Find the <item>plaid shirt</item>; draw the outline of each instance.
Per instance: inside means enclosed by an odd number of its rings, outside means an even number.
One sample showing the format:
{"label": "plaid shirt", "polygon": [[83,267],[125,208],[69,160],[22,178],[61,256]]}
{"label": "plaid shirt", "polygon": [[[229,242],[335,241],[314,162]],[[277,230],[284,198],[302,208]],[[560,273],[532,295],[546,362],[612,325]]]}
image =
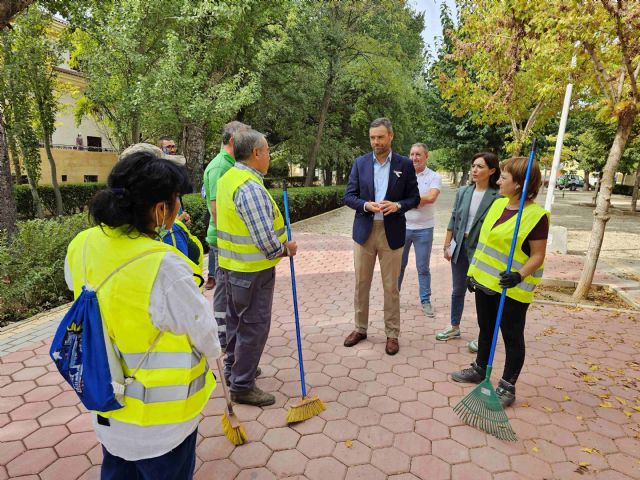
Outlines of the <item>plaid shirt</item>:
{"label": "plaid shirt", "polygon": [[[237,189],[234,198],[236,211],[245,223],[255,244],[265,255],[267,259],[273,259],[281,255],[285,248],[274,231],[274,221],[275,217],[272,202],[263,185],[249,180]],[[249,171],[257,175],[261,180],[264,176],[260,172],[240,162],[236,162],[235,168]]]}

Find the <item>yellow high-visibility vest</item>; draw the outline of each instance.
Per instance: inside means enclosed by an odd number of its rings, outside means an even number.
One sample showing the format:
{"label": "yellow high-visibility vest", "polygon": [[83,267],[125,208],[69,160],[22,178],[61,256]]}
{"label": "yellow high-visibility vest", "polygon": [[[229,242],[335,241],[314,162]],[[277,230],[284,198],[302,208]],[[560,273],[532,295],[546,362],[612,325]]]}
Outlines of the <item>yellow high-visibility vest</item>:
{"label": "yellow high-visibility vest", "polygon": [[[79,233],[69,245],[67,255],[74,285],[74,297],[79,296],[85,280],[93,289],[119,267],[126,265],[102,285],[97,294],[104,326],[121,363],[125,377],[132,374],[160,332],[152,323],[149,313],[151,291],[164,256],[169,252],[181,256],[197,274],[197,266],[173,247],[143,235],[135,237],[119,228],[94,227]],[[122,422],[144,426],[185,422],[197,416],[203,409],[216,385],[213,375],[204,357],[192,347],[187,335],[178,335],[166,330],[141,364],[132,382],[125,387],[123,408],[108,412],[96,412],[105,417],[110,417]]]}
{"label": "yellow high-visibility vest", "polygon": [[[180,220],[177,219],[173,222],[182,228],[188,237],[197,247],[199,251],[197,266],[199,267],[199,273],[197,274],[202,274],[204,267],[204,252],[202,244],[198,238],[192,234],[189,228]],[[172,244],[177,249],[177,244],[175,236],[173,229],[170,232]]]}
{"label": "yellow high-visibility vest", "polygon": [[[507,262],[516,221],[516,215],[493,229],[495,222],[499,219],[508,203],[509,198],[502,198],[494,201],[484,220],[475,252],[468,271],[468,276],[473,277],[479,284],[499,293],[503,290],[499,285],[499,274],[506,270]],[[518,233],[512,265],[512,271],[517,271],[526,263],[529,258],[522,250],[523,242],[544,215],[549,216],[549,212],[534,202],[524,208]],[[542,279],[544,268],[544,263],[532,274],[526,277],[517,286],[507,289],[506,296],[523,303],[532,303],[535,287]]]}
{"label": "yellow high-visibility vest", "polygon": [[261,177],[247,170],[233,167],[218,181],[216,209],[217,215],[217,231],[219,263],[220,267],[233,271],[244,272],[255,272],[265,270],[276,265],[282,258],[267,259],[264,253],[256,246],[246,225],[236,210],[234,199],[235,193],[240,186],[249,181],[257,182],[265,191],[271,200],[275,217],[274,222],[274,230],[283,244],[287,239],[283,217],[277,205],[269,193],[264,187]]}

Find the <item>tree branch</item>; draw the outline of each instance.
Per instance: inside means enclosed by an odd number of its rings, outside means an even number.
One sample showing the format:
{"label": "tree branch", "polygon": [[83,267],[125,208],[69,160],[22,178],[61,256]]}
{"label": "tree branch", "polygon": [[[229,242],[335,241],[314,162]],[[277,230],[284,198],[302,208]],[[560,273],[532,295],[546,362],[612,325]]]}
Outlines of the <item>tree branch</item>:
{"label": "tree branch", "polygon": [[596,54],[593,45],[584,42],[584,48],[589,54],[595,69],[597,81],[604,95],[608,96],[611,104],[612,111],[617,100],[617,97],[613,88],[607,79],[608,75],[602,63]]}
{"label": "tree branch", "polygon": [[[617,0],[618,7],[617,9],[611,8],[609,12],[614,16],[616,24],[616,32],[619,39],[623,57],[623,62],[628,74],[630,77],[630,84],[633,97],[636,102],[640,101],[640,99],[631,61],[629,54],[629,49],[628,40],[623,29],[620,14],[621,4],[621,0]],[[607,0],[602,0],[603,4]]]}

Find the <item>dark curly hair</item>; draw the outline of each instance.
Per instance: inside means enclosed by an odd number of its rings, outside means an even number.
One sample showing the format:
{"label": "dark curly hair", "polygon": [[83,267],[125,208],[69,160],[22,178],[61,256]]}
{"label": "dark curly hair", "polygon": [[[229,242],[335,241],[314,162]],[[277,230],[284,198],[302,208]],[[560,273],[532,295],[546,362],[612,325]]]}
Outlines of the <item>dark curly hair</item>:
{"label": "dark curly hair", "polygon": [[168,205],[174,205],[177,196],[191,192],[192,188],[186,168],[155,156],[151,153],[146,151],[140,151],[128,155],[116,163],[109,175],[107,182],[107,188],[99,192],[94,196],[89,205],[89,214],[95,224],[116,227],[126,226],[125,232],[130,233],[138,232],[144,234],[151,234],[149,227],[152,207],[159,202],[164,202]]}

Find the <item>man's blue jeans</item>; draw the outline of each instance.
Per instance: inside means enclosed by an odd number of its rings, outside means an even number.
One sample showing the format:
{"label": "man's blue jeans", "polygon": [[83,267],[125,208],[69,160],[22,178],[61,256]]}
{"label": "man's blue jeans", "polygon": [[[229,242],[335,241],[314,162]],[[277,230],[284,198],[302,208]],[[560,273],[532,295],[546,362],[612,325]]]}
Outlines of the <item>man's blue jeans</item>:
{"label": "man's blue jeans", "polygon": [[409,252],[412,244],[414,245],[419,284],[419,293],[421,304],[430,303],[431,289],[430,285],[431,279],[429,264],[432,249],[434,228],[429,228],[413,230],[407,229],[404,249],[402,259],[400,275],[398,281],[398,286],[400,289],[403,279],[405,270],[408,263]]}
{"label": "man's blue jeans", "polygon": [[467,274],[469,267],[469,260],[467,255],[466,240],[460,245],[460,249],[456,264],[451,260],[452,278],[453,285],[451,299],[451,325],[459,327],[464,308],[464,301],[467,288]]}

